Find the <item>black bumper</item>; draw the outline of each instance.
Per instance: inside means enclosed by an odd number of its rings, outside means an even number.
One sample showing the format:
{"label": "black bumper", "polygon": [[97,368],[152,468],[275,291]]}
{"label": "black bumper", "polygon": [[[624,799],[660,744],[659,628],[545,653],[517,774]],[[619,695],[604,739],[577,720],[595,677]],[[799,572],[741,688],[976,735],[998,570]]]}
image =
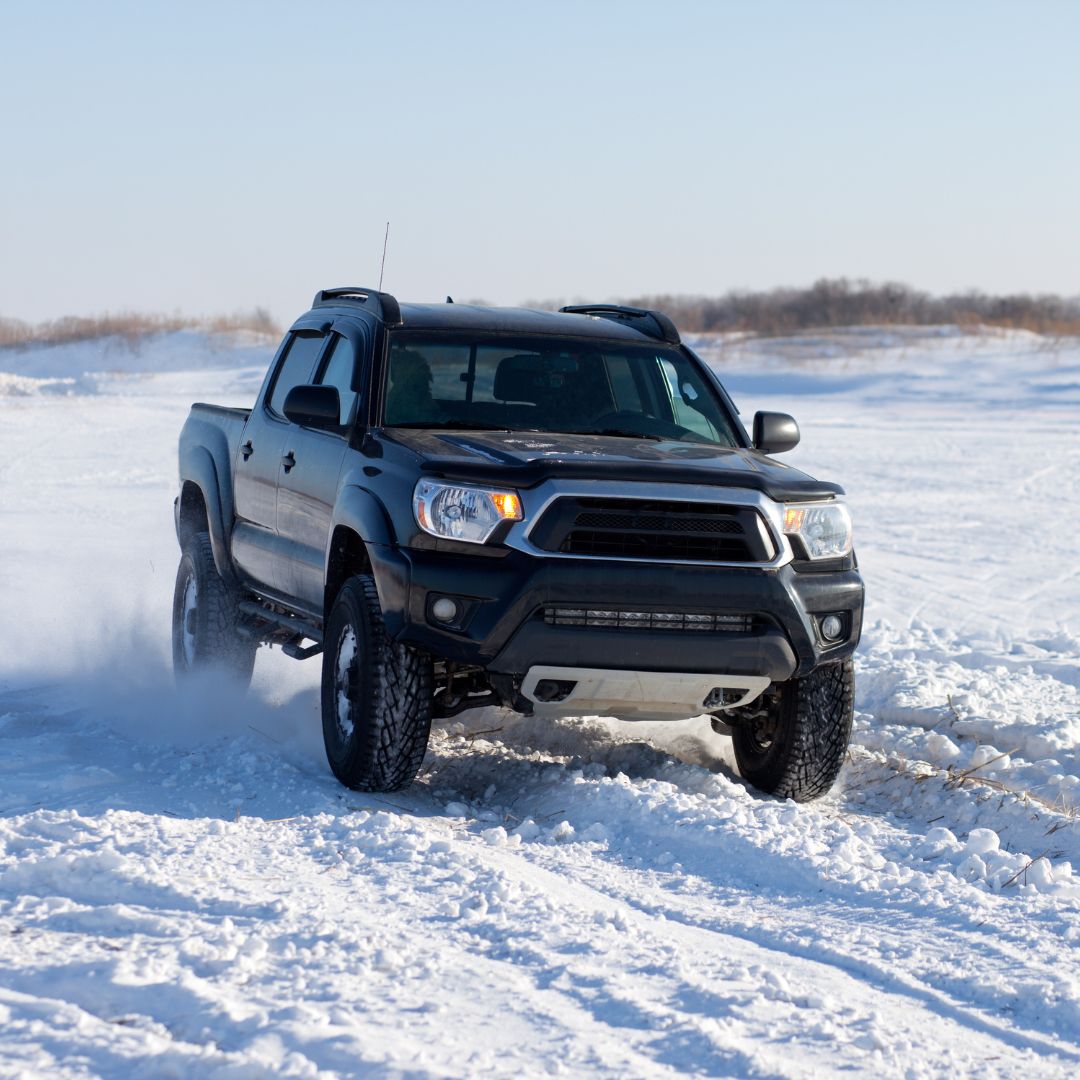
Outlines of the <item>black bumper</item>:
{"label": "black bumper", "polygon": [[[389,631],[394,638],[429,651],[438,658],[478,666],[492,672],[520,676],[537,664],[637,670],[767,675],[776,682],[807,673],[821,664],[849,657],[857,646],[861,629],[864,587],[857,569],[800,574],[790,564],[777,570],[535,557],[511,550],[501,557],[371,546],[369,550]],[[544,605],[755,615],[761,624],[748,633],[622,629],[547,625],[541,614]],[[459,630],[441,628],[429,614],[433,595],[467,599],[468,616]],[[825,645],[813,616],[841,612],[847,630],[841,643]]]}

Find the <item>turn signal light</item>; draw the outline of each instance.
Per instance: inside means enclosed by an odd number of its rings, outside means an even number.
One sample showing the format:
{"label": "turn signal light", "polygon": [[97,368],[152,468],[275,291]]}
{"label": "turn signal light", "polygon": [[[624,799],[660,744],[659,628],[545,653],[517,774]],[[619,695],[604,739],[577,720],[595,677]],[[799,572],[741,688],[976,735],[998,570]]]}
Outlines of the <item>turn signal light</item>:
{"label": "turn signal light", "polygon": [[520,499],[515,492],[491,492],[490,497],[500,516],[507,520],[521,520],[522,514]]}

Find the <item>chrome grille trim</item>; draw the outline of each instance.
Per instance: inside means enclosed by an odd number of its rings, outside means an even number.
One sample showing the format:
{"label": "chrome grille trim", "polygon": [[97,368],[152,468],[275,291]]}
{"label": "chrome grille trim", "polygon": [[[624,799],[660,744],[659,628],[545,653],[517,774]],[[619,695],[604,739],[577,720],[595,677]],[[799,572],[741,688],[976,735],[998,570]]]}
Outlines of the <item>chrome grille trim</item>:
{"label": "chrome grille trim", "polygon": [[[508,547],[546,559],[575,559],[594,558],[637,565],[662,563],[672,565],[736,567],[775,570],[791,562],[793,554],[790,542],[783,532],[783,506],[761,492],[749,489],[704,485],[648,482],[631,484],[617,481],[552,478],[530,489],[519,489],[524,508],[524,520],[514,525],[503,542]],[[564,496],[693,502],[708,502],[754,507],[763,517],[777,551],[776,557],[767,562],[712,560],[663,559],[607,555],[585,556],[542,549],[531,541],[530,532],[553,502]]]}

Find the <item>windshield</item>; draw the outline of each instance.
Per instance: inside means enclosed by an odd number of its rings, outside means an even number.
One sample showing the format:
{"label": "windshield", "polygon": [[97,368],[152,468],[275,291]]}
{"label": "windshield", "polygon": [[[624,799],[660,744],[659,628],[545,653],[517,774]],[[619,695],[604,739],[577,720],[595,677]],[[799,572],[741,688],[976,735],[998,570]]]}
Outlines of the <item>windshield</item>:
{"label": "windshield", "polygon": [[734,426],[716,391],[693,361],[676,349],[566,339],[490,338],[471,340],[459,336],[397,333],[391,341],[385,394],[384,423],[390,427],[442,428],[582,433],[620,437],[705,442],[731,447],[740,445]]}

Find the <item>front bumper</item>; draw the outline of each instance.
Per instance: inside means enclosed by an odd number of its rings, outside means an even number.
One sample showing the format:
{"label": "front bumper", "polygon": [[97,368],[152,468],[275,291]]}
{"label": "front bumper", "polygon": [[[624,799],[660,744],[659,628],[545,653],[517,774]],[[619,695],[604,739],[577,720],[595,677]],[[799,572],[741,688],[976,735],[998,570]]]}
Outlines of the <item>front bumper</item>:
{"label": "front bumper", "polygon": [[[543,558],[513,549],[481,555],[371,545],[369,550],[389,633],[397,640],[424,649],[438,658],[521,679],[534,665],[571,666],[631,671],[720,673],[767,677],[775,683],[808,673],[823,663],[844,659],[854,653],[861,632],[864,586],[857,569],[800,574],[792,564],[771,568],[614,561],[595,558]],[[681,612],[747,614],[758,618],[756,629],[743,633],[602,628],[548,625],[541,613],[548,605]],[[429,611],[434,596],[465,598],[469,616],[459,630],[438,626]],[[815,616],[840,612],[846,629],[842,640],[831,645],[822,639]]]}

